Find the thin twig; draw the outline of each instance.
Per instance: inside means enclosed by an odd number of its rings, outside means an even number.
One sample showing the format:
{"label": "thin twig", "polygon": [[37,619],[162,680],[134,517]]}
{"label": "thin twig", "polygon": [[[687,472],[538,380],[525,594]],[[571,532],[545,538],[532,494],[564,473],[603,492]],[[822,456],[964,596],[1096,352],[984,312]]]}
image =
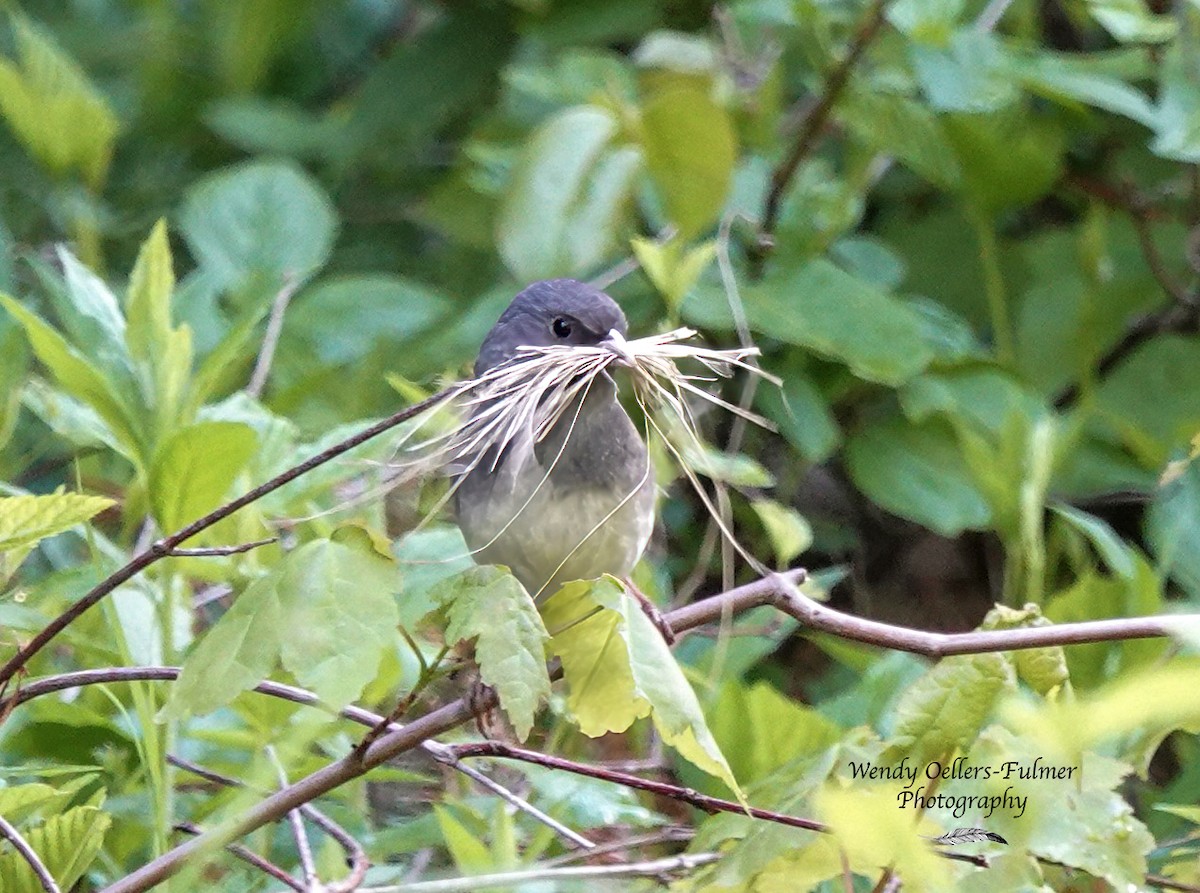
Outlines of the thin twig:
{"label": "thin twig", "polygon": [[860,21],[844,58],[828,75],[818,98],[803,120],[790,150],[785,158],[773,172],[760,228],[759,251],[763,256],[770,251],[784,193],[801,163],[812,151],[836,103],[847,84],[853,69],[882,27],[887,0],[871,0],[870,5]]}
{"label": "thin twig", "polygon": [[61,893],[60,889],[44,863],[16,828],[0,815],[0,835],[9,841],[30,867],[45,893]]}
{"label": "thin twig", "polygon": [[170,550],[169,557],[215,557],[228,556],[245,553],[261,547],[279,541],[277,536],[231,546],[191,548],[178,548]]}
{"label": "thin twig", "polygon": [[1187,883],[1155,874],[1147,874],[1146,878],[1146,882],[1153,886],[1168,890],[1181,891],[1181,893],[1200,893],[1200,885],[1196,885]]}
{"label": "thin twig", "polygon": [[[725,612],[739,613],[761,605],[773,605],[808,624],[811,629],[830,632],[850,639],[936,657],[957,654],[1167,636],[1184,624],[1200,622],[1200,615],[1109,620],[1033,628],[952,634],[928,633],[850,617],[806,598],[794,586],[804,578],[803,570],[784,574],[775,574],[665,614],[665,619],[678,633],[719,620]],[[470,720],[476,713],[496,706],[494,695],[454,701],[380,738],[360,757],[351,756],[336,761],[267,798],[223,826],[176,847],[106,888],[102,893],[139,893],[177,873],[188,861],[285,815],[288,811],[360,776],[380,764]],[[0,711],[49,692],[100,682],[140,679],[174,679],[179,668],[137,667],[73,673],[34,681],[0,704]],[[255,690],[304,703],[318,702],[311,693],[277,683],[261,683]],[[378,715],[356,708],[347,708],[343,715],[369,726],[379,721]]]}
{"label": "thin twig", "polygon": [[610,782],[683,802],[710,814],[725,812],[745,815],[779,824],[811,831],[828,832],[828,826],[818,821],[754,807],[744,806],[736,802],[703,794],[695,790],[630,774],[511,746],[497,740],[450,745],[451,749],[458,758],[486,757],[515,760]]}
{"label": "thin twig", "polygon": [[[316,867],[311,846],[304,824],[301,809],[297,808],[288,812],[287,819],[291,828],[299,859],[307,893],[320,893],[322,887]],[[276,770],[281,790],[289,786],[286,770],[280,761],[273,746],[267,744],[265,751]]]}
{"label": "thin twig", "polygon": [[682,843],[691,840],[695,835],[694,829],[678,826],[673,826],[654,832],[611,841],[597,845],[592,850],[571,852],[544,861],[543,865],[550,866],[565,865],[588,861],[603,855],[614,853],[625,853],[631,850],[672,843]]}
{"label": "thin twig", "polygon": [[283,282],[273,301],[262,344],[252,374],[244,391],[250,396],[256,398],[260,397],[267,381],[273,361],[274,354],[282,333],[284,318],[290,301],[299,285],[299,279],[291,273],[284,275]]}
{"label": "thin twig", "polygon": [[[350,873],[344,880],[327,884],[325,889],[334,893],[347,893],[357,888],[364,878],[370,863],[365,851],[359,842],[339,824],[310,803],[300,807],[300,812],[337,842],[344,850],[351,867]],[[217,785],[238,788],[250,788],[247,783],[198,764],[174,754],[168,754],[167,761],[171,764]],[[263,793],[259,788],[250,789]]]}
{"label": "thin twig", "polygon": [[476,890],[512,886],[523,883],[566,881],[613,878],[652,877],[694,870],[717,861],[722,857],[716,853],[683,854],[644,862],[615,865],[567,867],[536,866],[525,870],[395,885],[362,888],[361,893],[471,893]]}
{"label": "thin twig", "polygon": [[168,556],[184,542],[247,506],[316,468],[454,396],[462,390],[463,385],[453,385],[368,427],[362,431],[326,449],[218,508],[137,554],[118,570],[111,574],[48,624],[0,668],[0,696],[4,693],[13,676],[70,624],[110,593],[149,566]]}
{"label": "thin twig", "polygon": [[[304,885],[288,874],[285,870],[240,844],[231,843],[224,846],[226,851],[279,881],[298,893],[306,893]],[[195,837],[204,833],[200,827],[190,822],[176,822],[173,827],[177,830]]]}
{"label": "thin twig", "polygon": [[987,5],[978,16],[974,24],[977,30],[985,33],[993,31],[1015,0],[989,0]]}

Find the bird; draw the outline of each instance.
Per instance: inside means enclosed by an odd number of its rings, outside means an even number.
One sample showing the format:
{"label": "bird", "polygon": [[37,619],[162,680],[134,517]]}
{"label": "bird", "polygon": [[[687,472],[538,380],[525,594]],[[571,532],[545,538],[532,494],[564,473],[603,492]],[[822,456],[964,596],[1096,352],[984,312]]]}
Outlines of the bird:
{"label": "bird", "polygon": [[[646,443],[617,398],[616,384],[605,370],[572,403],[539,442],[530,429],[519,434],[496,455],[496,447],[468,464],[455,484],[455,512],[466,543],[479,563],[505,565],[535,599],[553,594],[566,582],[609,574],[624,580],[668,639],[669,629],[628,578],[651,538],[654,524],[656,487]],[[483,340],[474,369],[477,378],[517,357],[523,347],[558,345],[589,345],[609,348],[622,360],[628,321],[618,304],[603,291],[571,278],[537,281],[518,293]]]}

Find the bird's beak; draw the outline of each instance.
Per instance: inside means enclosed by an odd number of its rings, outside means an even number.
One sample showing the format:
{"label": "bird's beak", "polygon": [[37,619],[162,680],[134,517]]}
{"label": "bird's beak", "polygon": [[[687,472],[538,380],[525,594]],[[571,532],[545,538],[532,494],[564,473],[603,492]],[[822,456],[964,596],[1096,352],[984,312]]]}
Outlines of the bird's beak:
{"label": "bird's beak", "polygon": [[597,344],[614,354],[622,365],[635,366],[635,361],[627,346],[627,341],[620,331],[613,329]]}

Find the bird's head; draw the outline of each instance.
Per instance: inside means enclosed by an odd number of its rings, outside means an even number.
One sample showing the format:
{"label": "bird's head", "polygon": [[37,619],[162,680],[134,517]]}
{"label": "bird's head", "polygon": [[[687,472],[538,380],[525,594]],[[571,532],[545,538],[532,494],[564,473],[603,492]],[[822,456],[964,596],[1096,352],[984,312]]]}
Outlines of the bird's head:
{"label": "bird's head", "polygon": [[622,359],[628,324],[622,310],[606,293],[586,284],[572,279],[555,279],[533,283],[517,295],[485,338],[475,368],[477,377],[513,358],[523,346],[580,345],[606,346]]}

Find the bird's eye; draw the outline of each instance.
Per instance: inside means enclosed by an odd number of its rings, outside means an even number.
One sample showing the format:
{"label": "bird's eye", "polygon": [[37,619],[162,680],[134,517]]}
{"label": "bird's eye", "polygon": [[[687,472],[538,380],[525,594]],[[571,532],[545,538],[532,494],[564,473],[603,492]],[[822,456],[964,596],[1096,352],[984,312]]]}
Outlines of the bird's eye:
{"label": "bird's eye", "polygon": [[572,327],[570,322],[566,319],[562,317],[557,317],[552,324],[552,331],[557,337],[565,339],[569,337],[572,333]]}

